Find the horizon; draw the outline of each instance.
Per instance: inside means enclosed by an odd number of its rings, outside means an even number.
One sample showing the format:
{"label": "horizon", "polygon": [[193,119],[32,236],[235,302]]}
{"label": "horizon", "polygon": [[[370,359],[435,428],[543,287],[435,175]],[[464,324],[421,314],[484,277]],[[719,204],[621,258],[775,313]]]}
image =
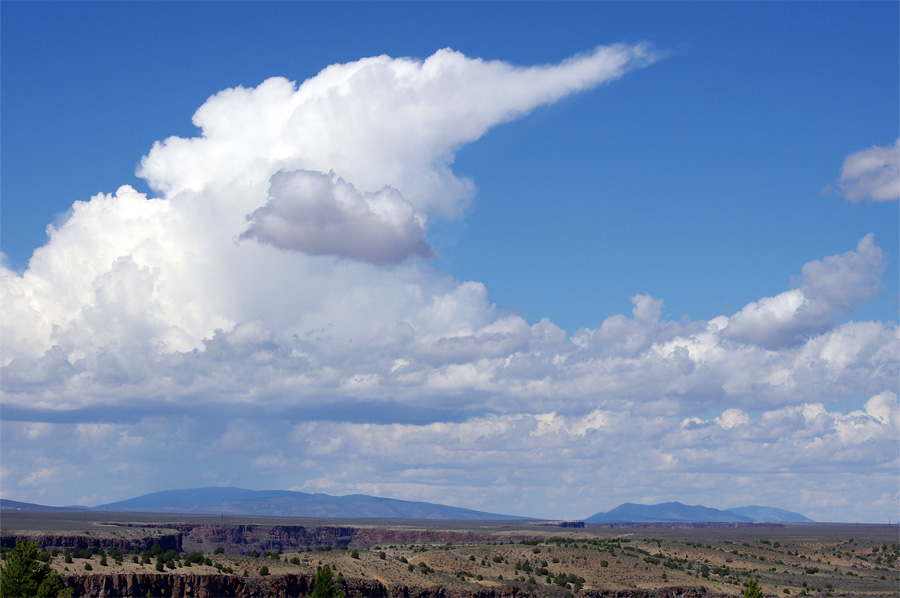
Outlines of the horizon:
{"label": "horizon", "polygon": [[[109,506],[120,502],[124,502],[159,494],[221,489],[238,490],[258,493],[263,492],[288,492],[312,495],[322,495],[335,498],[358,495],[359,494],[331,494],[323,492],[306,493],[299,491],[268,488],[257,490],[232,486],[208,486],[192,488],[180,488],[155,491],[109,503],[90,505],[79,504],[53,505],[20,501],[13,501],[37,506],[61,509],[72,507],[91,510]],[[689,504],[678,501],[665,501],[658,503],[639,503],[627,502],[621,503],[605,511],[598,511],[584,517],[569,518],[565,520],[583,521],[595,516],[611,512],[626,505],[652,507],[672,504],[687,507],[699,507],[726,512],[737,509],[756,508],[770,509],[788,512],[806,517],[803,513],[796,512],[779,506],[751,504],[729,507],[712,507],[700,503],[696,504]],[[402,502],[418,502],[386,496],[360,495],[370,498],[378,498]],[[559,518],[548,518],[531,515],[518,515],[522,517],[538,520],[555,520]],[[814,521],[814,523],[854,523],[850,521]],[[466,510],[472,510],[462,505],[452,507]],[[491,513],[496,515],[511,516],[505,513]],[[451,506],[438,503],[428,503],[440,506]],[[878,526],[884,522],[871,522]],[[274,517],[279,517],[279,515],[264,515]],[[207,503],[191,503],[195,504],[209,504]]]}
{"label": "horizon", "polygon": [[107,504],[169,486],[274,487],[333,496],[359,494],[521,516],[538,511],[555,520],[626,503],[778,504],[818,521],[900,521],[900,330],[900,113],[900,7],[895,3],[780,4],[452,3],[18,3],[0,3],[0,127],[0,312],[0,497],[37,504]]}

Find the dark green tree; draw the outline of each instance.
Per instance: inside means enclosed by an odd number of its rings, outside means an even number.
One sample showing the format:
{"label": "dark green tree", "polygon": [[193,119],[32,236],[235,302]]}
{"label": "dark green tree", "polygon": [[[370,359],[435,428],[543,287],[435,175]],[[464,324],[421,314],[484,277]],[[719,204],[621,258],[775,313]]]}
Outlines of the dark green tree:
{"label": "dark green tree", "polygon": [[758,579],[750,577],[744,583],[743,598],[763,598],[763,592],[758,582]]}
{"label": "dark green tree", "polygon": [[72,596],[74,590],[64,587],[56,572],[47,565],[38,561],[38,550],[37,543],[17,541],[15,548],[4,556],[4,564],[0,566],[0,594],[3,598]]}
{"label": "dark green tree", "polygon": [[340,591],[334,580],[331,568],[327,565],[318,568],[314,582],[311,596],[314,598],[344,598],[344,592]]}

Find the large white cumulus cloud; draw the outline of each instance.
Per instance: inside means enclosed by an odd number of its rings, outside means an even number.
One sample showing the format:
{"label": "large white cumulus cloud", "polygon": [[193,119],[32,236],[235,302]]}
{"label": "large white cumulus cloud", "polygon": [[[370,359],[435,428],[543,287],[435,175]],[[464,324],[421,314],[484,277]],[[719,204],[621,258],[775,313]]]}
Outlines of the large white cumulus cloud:
{"label": "large white cumulus cloud", "polygon": [[[460,216],[473,195],[475,184],[451,171],[455,151],[497,125],[564,96],[609,81],[656,59],[644,45],[600,47],[555,66],[525,67],[473,59],[445,49],[424,60],[376,57],[330,67],[299,85],[280,78],[215,94],[195,113],[198,137],[168,139],[153,146],[138,170],[160,196],[151,199],[127,186],[77,202],[20,274],[0,266],[0,318],[4,455],[0,470],[3,496],[95,504],[168,486],[196,484],[195,469],[163,468],[145,458],[149,447],[162,447],[173,464],[189,453],[205,463],[205,484],[241,484],[248,472],[265,474],[266,486],[383,494],[529,515],[588,516],[598,487],[615,487],[623,500],[672,500],[718,484],[736,488],[732,507],[747,498],[740,473],[754,470],[796,476],[815,467],[820,477],[803,482],[809,506],[834,489],[830,477],[843,466],[868,477],[872,504],[896,483],[898,334],[896,323],[845,321],[854,308],[877,297],[886,259],[870,234],[847,252],[801,265],[794,289],[750,302],[739,312],[705,321],[666,320],[663,299],[636,292],[631,313],[611,315],[597,329],[566,332],[546,319],[533,323],[491,301],[484,284],[444,276],[429,263],[428,220]],[[64,495],[89,470],[114,474],[123,484],[83,496]],[[867,396],[864,409],[842,413],[835,404]],[[538,514],[522,500],[529,488],[549,510]],[[756,502],[783,485],[777,479],[762,486]],[[723,462],[725,446],[735,447],[733,463]],[[896,496],[881,502],[896,509]]]}
{"label": "large white cumulus cloud", "polygon": [[456,177],[450,168],[457,148],[482,136],[490,127],[515,118],[573,92],[593,87],[657,59],[648,47],[617,45],[600,48],[557,65],[524,68],[497,61],[474,60],[449,49],[441,50],[423,61],[379,56],[329,67],[298,87],[283,78],[272,78],[254,89],[234,88],[211,97],[195,114],[193,123],[201,129],[201,136],[193,139],[170,138],[156,145],[141,163],[140,173],[154,187],[172,196],[187,190],[199,190],[247,177],[264,183],[277,169],[333,172],[363,192],[375,192],[387,185],[397,190],[421,212],[456,214],[465,207],[473,192],[472,181]]}
{"label": "large white cumulus cloud", "polygon": [[[151,200],[127,187],[74,205],[67,223],[50,230],[49,244],[37,250],[23,276],[3,269],[3,365],[18,356],[35,358],[57,345],[76,360],[109,343],[140,343],[166,352],[197,348],[218,329],[226,330],[243,321],[264,317],[270,327],[301,334],[321,329],[347,328],[345,313],[367,312],[369,322],[346,332],[355,339],[374,338],[394,329],[403,313],[412,318],[455,284],[430,272],[380,273],[365,265],[393,263],[432,253],[425,239],[427,214],[458,215],[473,194],[472,182],[457,178],[450,169],[455,151],[492,127],[561,97],[616,78],[656,59],[648,47],[619,45],[602,48],[557,65],[527,68],[469,58],[445,49],[422,61],[381,56],[330,67],[299,86],[282,78],[269,79],[257,87],[228,89],[210,98],[194,115],[201,134],[191,139],[171,138],[155,145],[142,162],[138,173],[164,195]],[[115,282],[126,277],[141,287],[129,295]],[[369,302],[383,293],[391,296],[372,311]],[[491,310],[479,297],[469,311]]]}

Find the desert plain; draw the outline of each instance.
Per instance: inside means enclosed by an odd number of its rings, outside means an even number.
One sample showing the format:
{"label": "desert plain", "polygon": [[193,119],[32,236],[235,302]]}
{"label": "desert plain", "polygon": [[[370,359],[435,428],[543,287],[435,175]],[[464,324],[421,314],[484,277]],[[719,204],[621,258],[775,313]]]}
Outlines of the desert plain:
{"label": "desert plain", "polygon": [[[659,524],[562,526],[562,522],[524,521],[465,522],[393,520],[344,520],[194,515],[190,516],[66,511],[3,511],[0,520],[4,550],[13,547],[17,538],[34,541],[49,554],[49,564],[78,595],[115,595],[127,578],[170,582],[172,577],[189,577],[197,583],[179,585],[176,595],[214,595],[224,578],[233,578],[234,595],[264,595],[278,586],[280,595],[301,595],[319,567],[329,566],[348,598],[355,596],[604,596],[741,596],[746,579],[757,578],[766,596],[894,597],[900,595],[900,534],[897,525],[853,524]],[[219,579],[219,585],[199,584],[198,579]],[[141,595],[136,584],[123,595]],[[80,555],[66,561],[65,553]]]}

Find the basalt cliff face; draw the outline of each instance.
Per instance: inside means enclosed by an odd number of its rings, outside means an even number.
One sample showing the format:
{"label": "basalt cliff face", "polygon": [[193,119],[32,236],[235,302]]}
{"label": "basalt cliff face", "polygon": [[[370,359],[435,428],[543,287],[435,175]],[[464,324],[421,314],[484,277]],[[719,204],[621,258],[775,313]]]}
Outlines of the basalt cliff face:
{"label": "basalt cliff face", "polygon": [[[109,534],[89,535],[85,533],[59,534],[44,534],[24,532],[5,534],[0,539],[0,545],[6,548],[14,548],[17,539],[36,542],[41,548],[100,549],[118,549],[124,552],[149,549],[157,542],[163,550],[171,549],[180,552],[202,551],[208,554],[222,546],[228,554],[250,554],[254,549],[260,553],[281,551],[290,552],[328,546],[334,549],[343,547],[364,549],[381,544],[452,543],[488,541],[489,535],[442,530],[399,530],[337,526],[308,527],[283,525],[239,525],[225,526],[201,524],[176,523],[157,526],[141,524],[120,526],[129,528],[158,529],[163,533],[138,535],[134,537],[120,537]],[[532,539],[532,534],[509,536],[508,540]]]}
{"label": "basalt cliff face", "polygon": [[451,543],[487,541],[490,537],[470,532],[460,532],[441,530],[400,530],[330,526],[311,528],[300,526],[242,525],[224,527],[213,525],[176,524],[167,526],[180,532],[181,550],[188,552],[200,550],[210,552],[221,546],[229,554],[248,554],[255,549],[259,552],[283,550],[289,552],[327,546],[335,549],[343,547],[364,549],[381,544]]}
{"label": "basalt cliff face", "polygon": [[105,550],[117,549],[127,553],[133,550],[141,551],[151,549],[154,544],[159,544],[163,550],[170,550],[182,551],[182,533],[169,533],[129,538],[104,535],[73,534],[50,534],[34,532],[17,532],[13,534],[4,534],[0,539],[0,546],[10,549],[14,548],[17,540],[33,542],[37,543],[39,547],[48,549],[53,548],[80,550],[89,549],[95,552],[101,548]]}
{"label": "basalt cliff face", "polygon": [[[233,575],[112,574],[108,575],[83,575],[63,576],[62,581],[68,587],[74,589],[74,597],[119,598],[144,598],[148,596],[167,596],[173,598],[288,598],[307,596],[312,592],[313,576],[300,574],[276,575],[264,578],[245,578]],[[510,586],[489,588],[457,596],[448,594],[445,588],[439,586],[409,587],[404,585],[388,587],[376,580],[347,580],[340,586],[347,596],[370,598],[515,598],[520,595],[520,589]]]}
{"label": "basalt cliff face", "polygon": [[666,587],[651,590],[647,589],[594,590],[582,590],[578,595],[592,598],[726,598],[728,595],[716,593],[708,593],[704,589],[695,587]]}
{"label": "basalt cliff face", "polygon": [[[247,578],[231,575],[120,574],[116,575],[79,575],[62,577],[64,584],[73,589],[75,597],[118,598],[144,598],[148,596],[164,596],[175,598],[288,598],[307,596],[312,592],[313,575],[275,575],[265,578]],[[412,587],[402,585],[389,587],[376,580],[345,580],[340,588],[348,596],[367,598],[518,598],[524,595],[519,588],[512,586],[496,586],[456,592],[440,586]],[[586,590],[581,593],[590,598],[719,598],[720,594],[708,594],[702,588],[688,587],[668,587],[654,590]]]}

